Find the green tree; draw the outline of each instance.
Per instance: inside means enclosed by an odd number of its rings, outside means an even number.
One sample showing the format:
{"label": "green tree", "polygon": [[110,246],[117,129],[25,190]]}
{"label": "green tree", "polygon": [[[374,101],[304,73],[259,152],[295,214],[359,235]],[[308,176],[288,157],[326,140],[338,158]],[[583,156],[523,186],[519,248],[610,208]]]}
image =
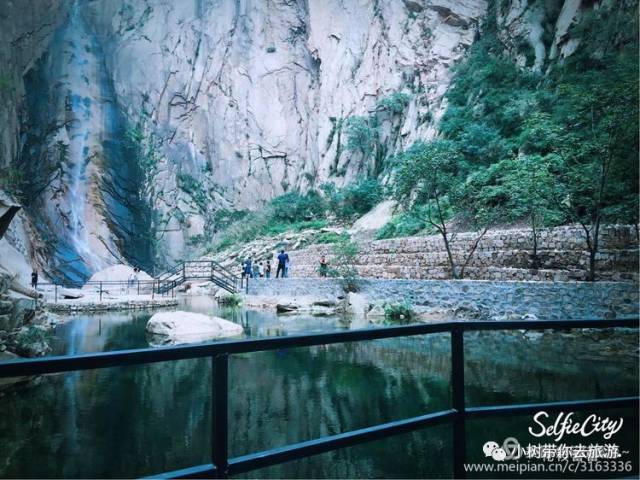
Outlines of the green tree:
{"label": "green tree", "polygon": [[370,123],[372,119],[362,116],[349,116],[344,123],[344,130],[347,137],[346,148],[352,152],[358,151],[362,153],[363,157],[367,158],[373,151],[375,147],[375,142],[376,134]]}
{"label": "green tree", "polygon": [[481,229],[481,233],[474,241],[471,248],[459,265],[454,257],[451,246],[456,236],[450,229],[448,222],[455,213],[472,221],[474,225],[483,224],[491,216],[477,208],[476,193],[464,182],[461,167],[464,163],[460,151],[453,142],[446,140],[436,140],[429,143],[417,142],[399,156],[395,174],[396,187],[394,192],[397,200],[412,208],[418,205],[425,205],[426,223],[438,232],[443,240],[452,278],[463,278],[465,271],[481,239],[489,228],[485,224]]}
{"label": "green tree", "polygon": [[382,200],[383,196],[383,190],[378,180],[374,178],[366,178],[347,185],[342,188],[337,188],[333,182],[323,184],[320,188],[326,197],[329,209],[339,218],[344,219],[351,219],[364,214],[371,210],[374,206]]}
{"label": "green tree", "polygon": [[277,221],[282,221],[291,223],[303,220],[310,220],[323,217],[326,209],[326,204],[323,198],[315,191],[311,191],[306,194],[302,194],[296,191],[284,194],[273,199],[270,203],[273,219]]}
{"label": "green tree", "polygon": [[561,212],[557,206],[558,195],[554,171],[560,160],[556,155],[551,154],[547,156],[533,155],[525,155],[508,161],[508,167],[503,180],[508,199],[506,205],[512,219],[527,218],[531,231],[533,249],[531,257],[532,268],[536,269],[540,267],[540,262],[538,251],[539,231],[541,227],[559,223],[562,218]]}
{"label": "green tree", "polygon": [[359,246],[357,242],[353,241],[346,235],[333,245],[333,256],[329,270],[329,275],[340,280],[342,286],[345,292],[357,292],[359,289],[359,276],[356,264],[359,253]]}
{"label": "green tree", "polygon": [[377,102],[376,107],[376,111],[386,111],[392,114],[398,115],[403,113],[407,106],[408,106],[412,96],[402,92],[394,92],[388,96],[381,99]]}
{"label": "green tree", "polygon": [[638,190],[638,92],[637,59],[623,59],[604,71],[595,71],[568,77],[567,82],[560,85],[561,101],[556,114],[565,125],[565,133],[562,139],[565,166],[559,183],[563,196],[562,204],[569,219],[581,225],[585,235],[585,241],[589,254],[588,281],[594,281],[596,277],[596,260],[600,245],[600,228],[604,221],[619,222],[637,222],[637,211],[634,207],[637,202]]}

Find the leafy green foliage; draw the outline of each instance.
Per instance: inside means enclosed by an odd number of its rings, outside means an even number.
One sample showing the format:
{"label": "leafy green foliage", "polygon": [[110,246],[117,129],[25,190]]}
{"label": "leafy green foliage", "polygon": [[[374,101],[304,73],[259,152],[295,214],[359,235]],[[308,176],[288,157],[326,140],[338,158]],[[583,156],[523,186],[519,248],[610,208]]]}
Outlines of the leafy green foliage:
{"label": "leafy green foliage", "polygon": [[137,164],[143,173],[146,183],[150,185],[158,171],[158,164],[161,156],[155,136],[152,134],[147,135],[143,126],[141,123],[129,128],[125,132],[124,137],[125,147],[128,148],[136,159]]}
{"label": "leafy green foliage", "polygon": [[379,230],[376,236],[377,239],[383,239],[416,235],[429,227],[425,221],[426,213],[425,206],[418,205],[411,209],[399,213],[393,216],[390,221]]}
{"label": "leafy green foliage", "polygon": [[[452,277],[463,278],[465,269],[474,253],[480,240],[491,224],[502,216],[499,208],[486,208],[480,200],[483,185],[477,185],[464,179],[466,173],[465,164],[462,160],[460,151],[455,143],[447,140],[435,140],[429,143],[417,142],[398,157],[395,172],[395,195],[397,199],[412,208],[420,205],[424,206],[425,222],[432,227],[442,236]],[[455,215],[464,219],[473,228],[481,231],[460,265],[454,257],[451,246],[452,239],[448,220]]]}
{"label": "leafy green foliage", "polygon": [[348,240],[350,237],[348,233],[344,233],[340,234],[335,232],[323,232],[315,237],[314,242],[320,244],[329,244],[338,243],[345,240]]}
{"label": "leafy green foliage", "polygon": [[396,324],[400,323],[401,324],[410,323],[414,320],[416,315],[412,304],[406,300],[399,303],[388,303],[384,305],[385,318],[388,322]]}
{"label": "leafy green foliage", "polygon": [[50,331],[34,325],[30,325],[26,328],[24,328],[19,331],[14,340],[14,347],[17,353],[24,356],[30,357],[43,355],[51,349],[50,344],[53,335]]}
{"label": "leafy green foliage", "polygon": [[248,210],[234,210],[220,209],[215,212],[213,216],[214,227],[216,231],[223,230],[227,228],[232,224],[241,220],[245,217],[250,213]]}
{"label": "leafy green foliage", "polygon": [[[405,212],[396,216],[379,234],[380,238],[416,231],[421,225],[413,219],[418,208],[423,208],[426,223],[442,233],[452,218],[474,225],[488,225],[501,219],[506,222],[526,220],[531,228],[536,258],[538,228],[568,222],[578,222],[583,226],[593,273],[598,245],[598,233],[601,222],[638,222],[638,216],[638,81],[638,3],[607,3],[585,11],[580,22],[571,27],[570,36],[581,39],[578,50],[562,61],[545,65],[545,75],[517,67],[497,34],[495,9],[500,5],[490,1],[490,11],[480,40],[473,45],[466,60],[456,67],[453,83],[447,95],[449,104],[440,124],[442,138],[428,144],[415,144],[397,158],[394,174],[397,182],[394,194],[406,205]],[[544,4],[544,42],[549,47],[559,9],[554,1]],[[519,47],[520,53],[530,47],[524,44]]]}
{"label": "leafy green foliage", "polygon": [[264,210],[259,212],[252,212],[243,217],[243,219],[232,224],[223,231],[216,235],[213,242],[209,247],[209,251],[221,251],[233,245],[244,243],[254,240],[263,236],[271,236],[289,232],[295,232],[305,230],[318,230],[327,227],[327,220],[321,219],[289,223],[275,221],[268,210]]}
{"label": "leafy green foliage", "polygon": [[[259,237],[276,235],[290,231],[317,230],[324,228],[328,225],[327,217],[331,214],[342,220],[351,220],[367,212],[383,198],[383,188],[376,179],[367,179],[337,189],[333,183],[323,185],[319,191],[312,190],[305,194],[296,191],[287,193],[273,199],[258,212],[233,212],[226,210],[220,210],[213,216],[219,233],[208,250],[219,251],[232,245],[253,240]],[[318,237],[320,243],[335,243],[343,238],[325,232]]]}
{"label": "leafy green foliage", "polygon": [[327,227],[327,221],[323,219],[317,219],[315,220],[304,221],[289,223],[282,223],[274,222],[268,225],[262,230],[261,235],[265,235],[269,236],[276,235],[287,232],[298,232],[304,230],[318,230]]}
{"label": "leafy green foliage", "polygon": [[13,86],[11,78],[7,75],[0,75],[0,94],[5,93],[11,93]]}
{"label": "leafy green foliage", "polygon": [[344,121],[344,132],[346,136],[346,149],[352,152],[359,151],[366,157],[371,154],[375,147],[375,142],[376,134],[372,125],[372,117],[350,116]]}
{"label": "leafy green foliage", "polygon": [[383,191],[382,187],[377,179],[364,179],[348,185],[340,189],[336,188],[333,183],[324,184],[320,187],[327,199],[329,209],[340,219],[352,219],[357,216],[365,214],[383,199]]}
{"label": "leafy green foliage", "polygon": [[196,234],[198,235],[193,235],[188,238],[188,242],[187,243],[191,246],[198,246],[203,244],[205,240],[205,236],[201,234]]}
{"label": "leafy green foliage", "polygon": [[328,226],[325,218],[326,204],[325,200],[318,192],[312,191],[306,194],[302,194],[298,192],[290,192],[275,198],[258,212],[220,210],[214,216],[214,220],[217,224],[216,229],[219,233],[208,250],[219,251],[232,245],[253,240],[262,236],[272,236],[291,231],[299,231],[308,229],[317,230]]}
{"label": "leafy green foliage", "polygon": [[395,194],[398,199],[411,205],[429,205],[433,208],[426,209],[428,223],[440,222],[446,220],[444,205],[449,194],[456,189],[460,181],[460,172],[463,165],[458,148],[454,143],[447,140],[436,140],[428,143],[419,141],[415,143],[396,158],[395,181]]}
{"label": "leafy green foliage", "polygon": [[203,185],[199,180],[188,174],[179,174],[177,179],[179,188],[189,195],[200,209],[202,211],[206,211],[210,202],[210,198]]}
{"label": "leafy green foliage", "polygon": [[333,245],[333,260],[328,272],[331,277],[338,278],[345,292],[356,292],[360,290],[358,270],[355,265],[359,251],[359,244],[346,237]]}
{"label": "leafy green foliage", "polygon": [[323,216],[326,209],[326,205],[324,200],[316,191],[312,191],[304,195],[297,192],[291,192],[278,197],[272,200],[270,205],[273,210],[273,217],[276,221],[293,222],[297,222],[303,220],[311,220]]}
{"label": "leafy green foliage", "polygon": [[9,192],[19,200],[22,196],[22,191],[25,181],[23,170],[14,166],[10,166],[0,170],[0,188]]}
{"label": "leafy green foliage", "polygon": [[400,114],[404,112],[409,103],[411,99],[410,95],[400,92],[395,92],[390,95],[379,100],[376,106],[376,110],[381,111],[387,111],[393,114]]}
{"label": "leafy green foliage", "polygon": [[507,197],[507,212],[512,219],[528,218],[534,231],[538,227],[555,225],[561,222],[562,215],[557,206],[558,196],[558,191],[555,179],[555,174],[561,166],[561,159],[554,155],[541,156],[537,155],[524,155],[514,159],[506,160],[498,165],[505,170],[502,177],[504,192]]}
{"label": "leafy green foliage", "polygon": [[637,211],[633,206],[638,193],[638,176],[629,172],[638,172],[638,92],[637,59],[624,56],[607,68],[605,72],[591,72],[580,75],[567,76],[566,81],[559,85],[558,90],[562,94],[555,112],[556,121],[561,125],[562,135],[558,151],[565,161],[564,174],[560,178],[570,218],[581,223],[593,223],[598,221],[598,217],[611,221],[632,222],[637,220]]}
{"label": "leafy green foliage", "polygon": [[227,294],[222,296],[218,299],[218,303],[225,307],[232,308],[239,308],[242,304],[242,296],[233,292],[232,294]]}

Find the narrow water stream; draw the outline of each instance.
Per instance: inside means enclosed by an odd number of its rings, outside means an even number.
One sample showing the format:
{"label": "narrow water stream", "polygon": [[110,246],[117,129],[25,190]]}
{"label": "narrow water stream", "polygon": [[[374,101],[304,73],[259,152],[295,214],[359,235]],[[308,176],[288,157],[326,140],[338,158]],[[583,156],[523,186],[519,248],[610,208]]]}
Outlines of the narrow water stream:
{"label": "narrow water stream", "polygon": [[[102,369],[48,376],[0,391],[0,477],[136,477],[209,462],[211,372],[209,360],[199,359],[132,367]],[[234,355],[230,359],[230,454],[234,456],[448,408],[450,364],[448,334]],[[637,357],[603,351],[621,341],[614,335],[608,341],[583,335],[558,334],[552,338],[527,338],[520,332],[488,332],[466,335],[466,392],[469,405],[517,403],[637,395]],[[418,432],[322,455],[250,473],[246,477],[451,477],[451,426],[443,425]],[[152,312],[80,315],[56,328],[55,354],[116,350],[148,346],[145,324]],[[271,336],[362,327],[362,322],[337,317],[279,316],[272,312],[219,310],[209,298],[192,298],[181,308],[220,315],[243,325],[246,337]],[[523,443],[535,441],[527,432],[531,417],[469,422],[467,444],[470,459],[482,460],[482,444],[514,435]],[[637,445],[637,419],[628,412],[607,412],[625,418],[624,428],[616,437],[617,444]],[[623,334],[624,339],[637,342],[636,334]]]}

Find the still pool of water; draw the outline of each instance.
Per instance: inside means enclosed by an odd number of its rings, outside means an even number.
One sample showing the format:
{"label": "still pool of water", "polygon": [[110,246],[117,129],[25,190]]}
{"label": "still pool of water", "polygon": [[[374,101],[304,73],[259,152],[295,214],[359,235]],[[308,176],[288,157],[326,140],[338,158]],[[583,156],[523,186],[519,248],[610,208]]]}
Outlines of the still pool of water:
{"label": "still pool of water", "polygon": [[[137,477],[209,462],[211,369],[207,358],[45,376],[0,391],[0,477]],[[229,366],[229,455],[235,456],[449,408],[450,342],[447,333],[425,336],[292,349],[231,356]],[[467,404],[472,405],[522,403],[638,395],[638,371],[635,333],[623,332],[602,336],[560,334],[542,338],[526,337],[520,332],[484,332],[465,335]],[[452,476],[451,425],[444,425],[252,472],[247,477],[303,477],[324,478],[363,477],[448,477]],[[152,312],[77,315],[55,329],[54,354],[68,354],[148,347],[145,325]],[[243,325],[247,337],[288,335],[364,327],[363,321],[335,317],[279,316],[272,312],[219,310],[208,297],[193,297],[179,308],[219,315]],[[482,446],[488,439],[500,442],[511,435],[524,443],[540,443],[526,431],[533,424],[530,416],[467,422],[467,448],[470,461],[483,461]],[[638,455],[637,413],[630,411],[610,411],[605,414],[624,418],[624,428],[613,438],[635,460]]]}

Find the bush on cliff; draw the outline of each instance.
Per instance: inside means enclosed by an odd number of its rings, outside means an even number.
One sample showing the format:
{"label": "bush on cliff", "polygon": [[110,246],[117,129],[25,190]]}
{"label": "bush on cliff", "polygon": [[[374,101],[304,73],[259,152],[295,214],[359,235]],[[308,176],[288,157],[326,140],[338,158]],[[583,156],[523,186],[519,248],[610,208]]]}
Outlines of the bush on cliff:
{"label": "bush on cliff", "polygon": [[271,214],[272,220],[276,222],[293,223],[312,220],[324,217],[327,206],[324,198],[315,191],[311,191],[306,194],[302,194],[299,192],[292,192],[276,197],[270,202]]}
{"label": "bush on cliff", "polygon": [[383,199],[383,188],[377,179],[370,178],[360,180],[356,182],[349,184],[342,188],[338,188],[332,183],[325,183],[320,187],[326,197],[329,210],[338,218],[344,220],[351,220],[368,212],[378,203]]}

